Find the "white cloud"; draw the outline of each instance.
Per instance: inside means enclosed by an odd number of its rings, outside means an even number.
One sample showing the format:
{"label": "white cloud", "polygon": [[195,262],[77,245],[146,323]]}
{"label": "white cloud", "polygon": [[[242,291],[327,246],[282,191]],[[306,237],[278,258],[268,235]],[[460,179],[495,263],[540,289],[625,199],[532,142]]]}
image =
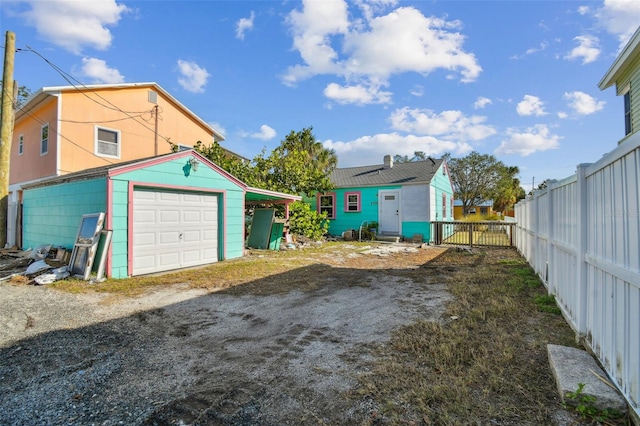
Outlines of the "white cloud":
{"label": "white cloud", "polygon": [[367,21],[369,21],[374,18],[375,13],[380,13],[386,8],[394,6],[398,4],[398,0],[355,0],[354,3],[361,9],[364,16]]}
{"label": "white cloud", "polygon": [[466,82],[474,81],[479,75],[482,69],[478,64],[474,55],[466,52],[462,48],[465,36],[455,31],[462,26],[458,21],[449,21],[432,17],[426,17],[419,11],[411,7],[400,7],[390,14],[372,19],[368,31],[352,32],[345,36],[344,50],[349,56],[345,64],[348,75],[371,74],[383,77],[406,72],[416,72],[425,74],[441,69],[452,72],[458,71],[461,75],[461,81]]}
{"label": "white cloud", "polygon": [[[346,1],[332,1],[326,2],[305,0],[301,10],[292,10],[287,20],[293,34],[293,46],[300,54],[303,63],[288,68],[283,78],[285,84],[293,85],[314,75],[329,74],[344,77],[346,82],[345,87],[374,86],[374,90],[387,85],[391,76],[409,72],[415,72],[425,75],[437,70],[448,71],[448,78],[455,75],[463,82],[475,81],[482,70],[473,54],[465,51],[462,46],[465,38],[458,30],[462,27],[460,22],[425,16],[414,7],[400,7],[385,15],[374,17],[373,13],[396,2],[392,1],[360,2],[356,3],[366,9],[366,22],[350,20]],[[378,97],[370,97],[371,102],[379,102]],[[368,88],[363,92],[373,92]]]}
{"label": "white cloud", "polygon": [[297,65],[289,68],[284,78],[285,83],[293,85],[299,81],[317,74],[334,73],[339,73],[341,67],[335,63],[338,55],[331,46],[330,35],[343,35],[348,32],[349,26],[346,3],[342,1],[304,1],[302,11],[295,10],[290,13],[287,19],[293,33],[293,46],[300,54],[305,65]]}
{"label": "white cloud", "polygon": [[126,80],[117,69],[109,67],[104,60],[93,58],[82,58],[82,66],[79,72],[84,76],[91,78],[93,84],[99,84],[103,83],[110,84],[122,83]]}
{"label": "white cloud", "polygon": [[589,115],[601,110],[607,102],[603,101],[599,101],[593,97],[581,91],[575,91],[573,92],[565,92],[563,98],[569,102],[568,105],[578,115]]}
{"label": "white cloud", "polygon": [[250,18],[241,18],[236,24],[236,38],[241,39],[239,40],[244,40],[245,31],[249,30],[253,28],[255,15],[254,11],[251,11]]}
{"label": "white cloud", "polygon": [[179,77],[178,81],[181,87],[186,90],[193,93],[203,93],[209,77],[211,76],[206,69],[199,66],[194,62],[186,61],[179,59],[177,62],[181,77]]}
{"label": "white cloud", "polygon": [[221,134],[224,136],[226,136],[227,132],[226,130],[220,123],[216,122],[209,122],[208,124]]}
{"label": "white cloud", "polygon": [[345,142],[328,140],[323,142],[324,147],[335,151],[339,159],[339,167],[349,167],[376,164],[382,164],[385,155],[405,155],[412,156],[415,151],[422,151],[433,157],[439,157],[448,152],[457,155],[465,155],[472,151],[472,147],[464,142],[447,141],[430,136],[402,135],[395,133],[386,133],[370,136],[364,136],[354,140]]}
{"label": "white cloud", "polygon": [[530,48],[524,53],[528,55],[541,51],[545,50],[548,46],[549,45],[548,42],[544,41],[540,43],[540,44],[538,47]]}
{"label": "white cloud", "polygon": [[324,95],[328,98],[340,104],[356,104],[360,105],[371,104],[377,104],[390,103],[392,93],[390,92],[381,91],[380,88],[372,85],[366,86],[362,85],[344,86],[335,83],[331,83],[324,89]]}
{"label": "white cloud", "polygon": [[618,37],[621,49],[625,45],[640,25],[640,3],[636,0],[605,0],[602,7],[596,10],[594,14],[600,25],[606,29],[606,31]]}
{"label": "white cloud", "polygon": [[249,135],[250,137],[263,140],[268,140],[272,139],[276,136],[276,132],[274,129],[267,125],[262,125],[260,128],[260,132],[254,133]]}
{"label": "white cloud", "polygon": [[119,4],[114,0],[96,0],[89,2],[70,0],[52,0],[42,1],[32,0],[27,2],[31,8],[21,14],[26,20],[44,39],[64,48],[75,54],[80,54],[83,48],[87,47],[102,50],[109,48],[112,42],[112,34],[107,27],[116,25],[123,15],[131,10],[124,5]]}
{"label": "white cloud", "polygon": [[522,131],[515,128],[509,128],[507,131],[508,139],[503,141],[499,147],[495,150],[495,154],[513,154],[523,156],[527,156],[536,152],[540,152],[558,148],[561,137],[551,133],[546,125],[540,124]]}
{"label": "white cloud", "polygon": [[564,119],[568,118],[568,114],[567,113],[563,111],[559,111],[557,114],[558,118],[563,119]]}
{"label": "white cloud", "polygon": [[424,94],[424,87],[421,85],[416,85],[410,92],[410,94],[416,97],[422,97]]}
{"label": "white cloud", "polygon": [[531,95],[525,95],[522,101],[518,103],[516,109],[519,115],[524,116],[529,116],[533,115],[537,116],[541,116],[547,114],[544,110],[544,104],[539,97]]}
{"label": "white cloud", "polygon": [[573,40],[577,42],[578,44],[570,53],[565,56],[565,59],[573,60],[582,58],[582,64],[586,64],[595,61],[601,53],[601,49],[599,47],[599,40],[597,37],[589,35],[575,36]]}
{"label": "white cloud", "polygon": [[491,126],[484,124],[486,117],[482,116],[475,116],[467,117],[460,111],[453,110],[445,111],[437,114],[430,110],[422,109],[411,109],[407,107],[398,109],[391,114],[390,119],[393,129],[396,130],[423,135],[437,136],[445,140],[466,141],[470,140],[475,141],[481,140],[496,134],[496,130]]}
{"label": "white cloud", "polygon": [[474,104],[474,109],[482,109],[486,107],[488,105],[492,104],[492,100],[488,98],[484,97],[478,97]]}
{"label": "white cloud", "polygon": [[590,12],[590,8],[587,6],[586,6],[582,5],[584,6],[579,6],[577,10],[580,15],[585,15],[589,13]]}

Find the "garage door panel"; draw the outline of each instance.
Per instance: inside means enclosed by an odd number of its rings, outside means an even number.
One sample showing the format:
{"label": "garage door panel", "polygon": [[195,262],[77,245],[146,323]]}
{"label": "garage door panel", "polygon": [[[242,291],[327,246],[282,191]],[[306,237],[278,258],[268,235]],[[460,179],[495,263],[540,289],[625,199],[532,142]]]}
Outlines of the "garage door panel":
{"label": "garage door panel", "polygon": [[152,210],[140,209],[137,213],[138,218],[139,222],[152,223],[156,222],[156,212]]}
{"label": "garage door panel", "polygon": [[160,224],[176,224],[180,223],[180,213],[178,209],[174,209],[176,210],[168,210],[160,211]]}
{"label": "garage door panel", "polygon": [[216,194],[206,194],[143,190],[134,190],[133,219],[133,275],[151,273],[214,262],[218,260],[218,203]]}
{"label": "garage door panel", "polygon": [[187,211],[183,211],[183,215],[182,219],[184,223],[194,222],[197,223],[201,222],[203,219],[202,217],[203,215],[201,211],[193,210],[189,210]]}
{"label": "garage door panel", "polygon": [[155,192],[147,191],[136,191],[136,199],[137,201],[150,200],[155,200],[156,198],[156,194]]}
{"label": "garage door panel", "polygon": [[173,253],[169,253],[161,254],[158,257],[159,263],[161,267],[166,266],[172,267],[176,264],[180,262],[180,255],[177,251]]}
{"label": "garage door panel", "polygon": [[202,202],[201,196],[198,194],[184,194],[183,201],[187,203],[194,203],[201,204]]}
{"label": "garage door panel", "polygon": [[203,240],[202,235],[203,237],[203,233],[199,230],[195,230],[191,231],[185,231],[183,234],[183,241],[185,244],[188,243],[197,243]]}
{"label": "garage door panel", "polygon": [[148,246],[152,246],[152,247],[156,245],[156,234],[151,232],[147,232],[145,233],[141,233],[137,234],[136,239],[137,245],[141,247]]}
{"label": "garage door panel", "polygon": [[218,233],[217,229],[212,229],[214,230],[203,230],[202,233],[202,240],[205,241],[211,242],[216,240],[217,238]]}
{"label": "garage door panel", "polygon": [[180,241],[180,233],[177,231],[171,231],[169,232],[161,232],[159,233],[160,239],[159,244],[162,245],[166,245],[164,246],[171,244],[177,245]]}
{"label": "garage door panel", "polygon": [[176,202],[176,203],[180,201],[180,195],[182,194],[171,192],[158,192],[159,196],[160,197],[156,197],[161,201]]}

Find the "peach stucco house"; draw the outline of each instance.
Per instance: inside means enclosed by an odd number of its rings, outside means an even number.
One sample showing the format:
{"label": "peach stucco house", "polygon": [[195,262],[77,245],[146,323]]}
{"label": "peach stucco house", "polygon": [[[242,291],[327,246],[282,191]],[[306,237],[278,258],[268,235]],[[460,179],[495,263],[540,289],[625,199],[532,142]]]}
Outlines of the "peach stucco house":
{"label": "peach stucco house", "polygon": [[171,151],[170,142],[184,149],[191,148],[198,140],[208,145],[215,141],[221,141],[225,138],[210,125],[197,116],[157,84],[145,83],[45,87],[34,93],[16,113],[10,161],[10,187],[7,240],[9,245],[20,244],[19,209],[23,185],[81,170],[165,154]]}

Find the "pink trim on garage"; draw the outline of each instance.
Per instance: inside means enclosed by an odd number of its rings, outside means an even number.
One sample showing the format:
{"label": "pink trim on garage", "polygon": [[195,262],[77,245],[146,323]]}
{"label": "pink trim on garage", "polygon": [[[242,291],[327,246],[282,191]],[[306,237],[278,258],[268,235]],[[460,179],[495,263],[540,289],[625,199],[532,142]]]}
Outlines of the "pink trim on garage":
{"label": "pink trim on garage", "polygon": [[223,224],[218,224],[219,230],[222,225],[223,240],[222,246],[222,260],[226,259],[227,253],[227,229],[226,225],[227,221],[226,212],[226,190],[184,186],[163,184],[153,184],[145,182],[137,182],[129,181],[128,188],[128,216],[127,220],[128,224],[127,261],[127,274],[132,277],[133,263],[133,213],[134,209],[133,194],[135,188],[158,189],[164,189],[188,192],[195,192],[217,194],[220,196],[218,206],[222,203],[223,213]]}

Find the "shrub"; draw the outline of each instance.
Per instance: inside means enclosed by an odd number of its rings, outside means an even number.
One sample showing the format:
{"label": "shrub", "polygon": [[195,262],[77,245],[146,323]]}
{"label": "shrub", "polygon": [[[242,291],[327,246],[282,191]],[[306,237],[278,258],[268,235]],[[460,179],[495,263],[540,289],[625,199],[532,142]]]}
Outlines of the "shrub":
{"label": "shrub", "polygon": [[302,202],[295,202],[290,205],[289,226],[290,232],[297,235],[301,235],[314,240],[319,240],[327,233],[329,226],[329,222],[325,213],[320,214],[316,211],[311,209],[310,205]]}

